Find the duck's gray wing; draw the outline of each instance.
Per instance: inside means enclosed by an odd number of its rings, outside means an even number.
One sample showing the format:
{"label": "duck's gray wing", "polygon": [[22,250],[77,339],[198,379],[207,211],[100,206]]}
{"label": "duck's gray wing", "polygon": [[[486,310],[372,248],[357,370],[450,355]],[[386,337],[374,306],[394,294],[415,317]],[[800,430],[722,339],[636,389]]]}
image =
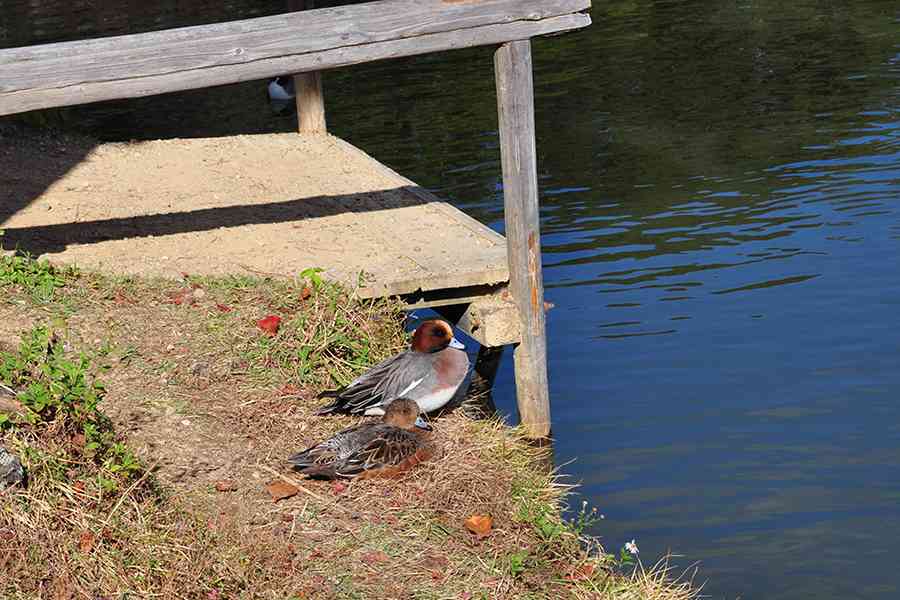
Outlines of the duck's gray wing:
{"label": "duck's gray wing", "polygon": [[334,412],[349,414],[359,414],[374,406],[390,401],[409,391],[427,375],[427,370],[422,367],[430,363],[426,355],[407,350],[376,365],[355,379],[347,386],[341,390],[322,395],[334,396],[333,402],[319,409],[316,414],[328,414]]}
{"label": "duck's gray wing", "polygon": [[339,463],[344,460],[359,448],[365,446],[371,438],[378,434],[373,429],[373,423],[365,423],[341,430],[329,438],[303,451],[290,456],[288,460],[295,470],[302,471],[312,468],[325,467]]}
{"label": "duck's gray wing", "polygon": [[377,434],[365,445],[335,466],[335,473],[342,477],[353,477],[364,473],[383,470],[393,467],[400,467],[416,455],[422,447],[422,441],[416,433],[388,425],[383,424],[377,428]]}

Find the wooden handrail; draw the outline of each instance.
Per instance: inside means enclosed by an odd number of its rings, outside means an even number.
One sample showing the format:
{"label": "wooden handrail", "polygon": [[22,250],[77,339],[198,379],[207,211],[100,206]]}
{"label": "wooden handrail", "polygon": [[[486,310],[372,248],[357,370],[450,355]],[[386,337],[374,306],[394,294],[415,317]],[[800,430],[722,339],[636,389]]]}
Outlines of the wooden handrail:
{"label": "wooden handrail", "polygon": [[582,12],[590,7],[590,0],[384,0],[377,2],[304,11],[231,22],[96,39],[0,50],[0,115],[53,107],[151,95],[344,66],[370,61],[480,45],[491,45],[589,26],[591,18]]}

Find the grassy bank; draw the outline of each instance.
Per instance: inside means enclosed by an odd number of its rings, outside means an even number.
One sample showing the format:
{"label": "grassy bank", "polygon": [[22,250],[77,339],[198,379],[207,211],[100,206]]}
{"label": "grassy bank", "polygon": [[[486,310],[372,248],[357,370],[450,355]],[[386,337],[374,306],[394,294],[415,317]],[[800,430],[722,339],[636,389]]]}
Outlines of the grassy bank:
{"label": "grassy bank", "polygon": [[[315,418],[315,392],[339,384],[406,345],[399,306],[389,301],[358,301],[310,271],[290,282],[241,277],[140,280],[84,273],[4,256],[0,260],[0,381],[21,391],[13,407],[0,414],[0,443],[19,455],[29,471],[28,486],[0,492],[0,597],[7,598],[489,598],[689,598],[691,586],[672,582],[666,569],[634,569],[583,535],[595,514],[587,508],[571,522],[560,517],[567,490],[546,470],[546,453],[525,443],[519,431],[493,421],[472,421],[457,412],[436,420],[437,456],[399,481],[368,480],[347,484],[301,481],[284,469],[285,456],[355,420]],[[272,501],[282,491],[291,497]]]}

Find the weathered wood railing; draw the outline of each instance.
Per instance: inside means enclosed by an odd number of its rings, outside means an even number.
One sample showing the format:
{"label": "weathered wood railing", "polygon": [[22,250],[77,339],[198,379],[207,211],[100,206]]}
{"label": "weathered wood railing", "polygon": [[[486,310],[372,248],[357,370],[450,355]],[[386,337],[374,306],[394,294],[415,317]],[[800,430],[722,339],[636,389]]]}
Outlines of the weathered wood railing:
{"label": "weathered wood railing", "polygon": [[[495,55],[510,290],[518,311],[521,336],[515,354],[518,404],[522,420],[534,438],[548,435],[550,424],[540,247],[530,38],[589,26],[590,0],[384,0],[376,2],[312,10],[231,22],[96,39],[0,50],[0,115],[114,99],[131,98],[292,74],[316,73],[297,82],[301,129],[308,132],[325,131],[319,71],[365,62],[473,46],[500,45]],[[303,0],[290,0],[292,8],[309,7]]]}

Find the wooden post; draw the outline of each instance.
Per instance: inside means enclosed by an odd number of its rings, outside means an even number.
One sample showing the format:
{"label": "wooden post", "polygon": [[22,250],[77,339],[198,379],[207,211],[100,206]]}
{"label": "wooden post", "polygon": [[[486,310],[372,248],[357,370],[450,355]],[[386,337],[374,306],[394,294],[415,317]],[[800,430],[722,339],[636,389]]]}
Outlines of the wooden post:
{"label": "wooden post", "polygon": [[506,42],[495,53],[495,74],[497,91],[504,194],[504,206],[511,295],[517,307],[521,324],[521,342],[516,346],[514,357],[517,399],[521,422],[526,426],[530,438],[548,437],[550,430],[550,412],[546,355],[545,323],[540,245],[531,49],[530,40]]}
{"label": "wooden post", "polygon": [[[322,84],[321,72],[316,71],[297,74],[293,76],[295,92],[295,99],[298,118],[298,132],[303,133],[323,134],[327,132]],[[292,12],[314,8],[313,0],[288,0],[288,7]]]}

